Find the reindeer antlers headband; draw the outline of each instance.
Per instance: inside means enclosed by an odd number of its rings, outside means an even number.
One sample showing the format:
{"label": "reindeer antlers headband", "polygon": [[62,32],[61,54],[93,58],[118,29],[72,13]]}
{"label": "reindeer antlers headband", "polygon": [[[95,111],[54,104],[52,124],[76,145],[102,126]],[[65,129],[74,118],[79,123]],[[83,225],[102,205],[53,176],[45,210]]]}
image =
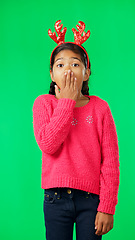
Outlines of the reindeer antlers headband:
{"label": "reindeer antlers headband", "polygon": [[[55,28],[55,29],[58,35],[58,37],[57,37],[55,32],[52,33],[51,29],[48,30],[48,35],[58,44],[52,52],[50,59],[50,64],[51,62],[52,55],[55,49],[60,45],[64,43],[71,43],[75,44],[79,46],[83,49],[86,54],[87,58],[87,67],[89,67],[89,59],[88,55],[86,51],[81,44],[85,42],[90,36],[90,30],[88,30],[86,34],[86,32],[84,32],[85,27],[85,23],[81,21],[78,22],[80,25],[81,26],[77,25],[76,26],[78,30],[78,33],[77,30],[74,28],[72,28],[72,30],[74,34],[74,42],[65,42],[64,37],[65,39],[65,34],[67,30],[67,29],[65,26],[61,32],[61,30],[63,26],[63,24],[62,23],[59,27],[59,25],[61,22],[61,20],[57,20],[59,21],[56,21],[55,26],[54,24]],[[83,33],[83,36],[80,35]]]}

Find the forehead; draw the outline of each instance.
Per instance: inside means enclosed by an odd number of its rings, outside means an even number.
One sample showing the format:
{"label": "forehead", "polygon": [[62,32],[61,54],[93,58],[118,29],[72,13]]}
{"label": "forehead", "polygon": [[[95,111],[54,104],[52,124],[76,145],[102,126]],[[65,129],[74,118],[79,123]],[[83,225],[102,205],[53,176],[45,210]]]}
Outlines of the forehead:
{"label": "forehead", "polygon": [[60,58],[64,58],[62,60],[66,59],[70,59],[71,57],[71,59],[78,58],[81,62],[81,58],[79,54],[72,52],[74,51],[69,50],[65,49],[67,50],[61,50],[55,57],[54,61],[55,61]]}

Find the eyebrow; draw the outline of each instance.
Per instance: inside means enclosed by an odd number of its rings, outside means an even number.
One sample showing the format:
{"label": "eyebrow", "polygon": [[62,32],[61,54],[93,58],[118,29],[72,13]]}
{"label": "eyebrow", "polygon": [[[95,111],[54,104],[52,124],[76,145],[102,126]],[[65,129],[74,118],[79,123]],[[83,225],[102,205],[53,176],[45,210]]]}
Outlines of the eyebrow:
{"label": "eyebrow", "polygon": [[[82,61],[78,58],[76,57],[72,57],[69,59],[74,58],[72,59],[77,59],[81,62]],[[64,58],[58,58],[54,63],[59,60]]]}

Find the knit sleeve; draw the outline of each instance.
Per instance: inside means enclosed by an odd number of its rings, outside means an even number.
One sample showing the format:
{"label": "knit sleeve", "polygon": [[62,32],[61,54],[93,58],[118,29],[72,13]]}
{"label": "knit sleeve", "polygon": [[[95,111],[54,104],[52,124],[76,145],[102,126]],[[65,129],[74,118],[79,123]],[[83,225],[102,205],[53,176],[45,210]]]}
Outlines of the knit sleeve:
{"label": "knit sleeve", "polygon": [[49,117],[49,111],[50,107],[48,101],[41,95],[35,99],[33,106],[33,125],[35,138],[40,150],[48,154],[52,154],[55,153],[64,141],[68,135],[71,124],[71,122],[73,115],[73,109],[75,105],[76,101],[72,99],[67,98],[63,98],[59,99],[56,108],[55,108],[51,117]]}
{"label": "knit sleeve", "polygon": [[118,192],[120,180],[119,179],[120,174],[119,165],[120,167],[119,158],[119,153],[118,140],[116,131],[116,127],[114,121],[111,111],[108,104],[108,106],[104,116],[103,122],[102,143],[101,149],[102,155],[101,165],[100,172],[100,201],[98,206],[97,211],[112,214],[116,213],[115,212],[115,207],[118,202]]}

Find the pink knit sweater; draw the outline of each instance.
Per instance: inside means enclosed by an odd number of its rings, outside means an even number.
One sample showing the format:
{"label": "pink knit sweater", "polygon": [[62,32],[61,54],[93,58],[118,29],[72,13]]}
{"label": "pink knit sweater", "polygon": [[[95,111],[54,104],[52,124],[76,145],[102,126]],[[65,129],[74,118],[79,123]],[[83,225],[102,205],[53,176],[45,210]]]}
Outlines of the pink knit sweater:
{"label": "pink knit sweater", "polygon": [[34,135],[37,143],[42,153],[42,173],[41,188],[45,189],[57,187],[65,187],[72,188],[99,194],[100,201],[97,210],[98,211],[111,214],[115,214],[115,207],[118,202],[119,177],[120,173],[119,168],[119,152],[117,135],[114,120],[107,102],[97,96],[89,95],[91,96],[85,95],[91,99],[85,106],[79,107],[75,107],[76,101],[68,98],[56,99],[55,95],[45,94],[37,97],[34,102],[33,107],[33,121]]}

